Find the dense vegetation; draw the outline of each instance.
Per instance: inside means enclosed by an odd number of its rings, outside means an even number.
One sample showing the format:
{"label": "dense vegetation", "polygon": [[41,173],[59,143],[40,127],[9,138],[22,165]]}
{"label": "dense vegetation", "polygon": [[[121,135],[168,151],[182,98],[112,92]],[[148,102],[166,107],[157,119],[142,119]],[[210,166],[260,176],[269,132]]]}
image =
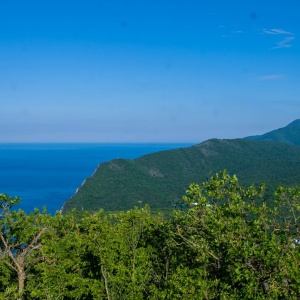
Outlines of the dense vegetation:
{"label": "dense vegetation", "polygon": [[276,142],[280,142],[292,145],[300,145],[300,119],[298,119],[287,125],[286,127],[277,129],[262,135],[252,136],[246,137],[246,139],[252,140],[267,141]]}
{"label": "dense vegetation", "polygon": [[[201,184],[191,184],[182,200],[191,208],[185,211],[177,210],[166,219],[160,214],[152,215],[148,207],[137,208],[124,212],[106,214],[102,211],[91,214],[84,214],[78,219],[73,213],[52,215],[37,210],[27,216],[22,210],[14,211],[13,206],[19,201],[6,195],[0,194],[0,299],[183,299],[300,299],[300,247],[298,247],[300,212],[300,188],[287,188],[279,187],[273,195],[274,206],[269,206],[265,198],[266,185],[241,187],[236,176],[230,176],[224,171]],[[195,147],[194,152],[200,151]]]}
{"label": "dense vegetation", "polygon": [[65,203],[63,212],[67,212],[73,209],[82,210],[96,211],[102,208],[108,211],[116,211],[132,209],[140,200],[144,204],[149,204],[153,210],[171,209],[179,202],[189,183],[206,181],[209,172],[215,173],[226,168],[230,174],[236,174],[243,185],[257,184],[263,181],[268,185],[271,194],[277,185],[294,186],[299,184],[300,172],[300,147],[280,143],[269,143],[242,139],[226,140],[213,139],[191,147],[154,153],[132,160],[118,159],[101,164],[95,173],[88,179],[74,196]]}

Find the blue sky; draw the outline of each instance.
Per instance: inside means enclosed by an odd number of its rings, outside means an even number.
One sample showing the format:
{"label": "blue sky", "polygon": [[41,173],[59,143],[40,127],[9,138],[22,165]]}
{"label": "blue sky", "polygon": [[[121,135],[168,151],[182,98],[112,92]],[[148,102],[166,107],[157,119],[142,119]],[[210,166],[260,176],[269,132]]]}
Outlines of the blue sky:
{"label": "blue sky", "polygon": [[295,0],[191,1],[168,0],[110,1],[18,0],[0,0],[0,142],[199,142],[211,138],[234,138],[263,133],[284,126],[300,117],[300,65],[299,24],[300,2]]}

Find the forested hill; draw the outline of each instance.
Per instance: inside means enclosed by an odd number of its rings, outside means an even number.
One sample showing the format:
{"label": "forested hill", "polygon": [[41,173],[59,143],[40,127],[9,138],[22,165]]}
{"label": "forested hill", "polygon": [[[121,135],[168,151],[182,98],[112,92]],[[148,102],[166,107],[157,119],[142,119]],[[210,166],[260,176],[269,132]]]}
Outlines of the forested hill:
{"label": "forested hill", "polygon": [[130,209],[142,201],[143,204],[149,204],[152,209],[165,209],[172,208],[176,202],[180,201],[190,183],[194,182],[199,183],[206,180],[211,172],[213,174],[225,168],[230,174],[236,174],[239,178],[241,183],[247,185],[254,183],[266,182],[271,188],[280,185],[291,186],[300,184],[300,147],[287,145],[282,143],[268,143],[243,139],[221,140],[213,139],[191,147],[159,152],[143,156],[133,160],[117,159],[101,164],[93,175],[89,177],[75,195],[64,204],[63,212],[69,211],[73,208],[80,210],[97,210],[102,208],[108,211],[117,211]]}
{"label": "forested hill", "polygon": [[277,129],[262,135],[251,136],[244,138],[247,139],[251,140],[268,141],[279,142],[286,143],[292,145],[300,145],[300,119],[297,119],[285,127]]}

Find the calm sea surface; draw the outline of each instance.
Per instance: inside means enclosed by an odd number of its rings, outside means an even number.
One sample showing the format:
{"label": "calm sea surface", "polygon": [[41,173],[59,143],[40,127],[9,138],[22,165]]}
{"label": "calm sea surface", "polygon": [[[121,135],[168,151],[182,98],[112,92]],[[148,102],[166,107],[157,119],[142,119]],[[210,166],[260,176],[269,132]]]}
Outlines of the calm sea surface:
{"label": "calm sea surface", "polygon": [[62,207],[63,203],[71,197],[82,183],[84,179],[92,175],[99,164],[112,159],[121,158],[131,159],[154,152],[190,146],[192,144],[0,144],[0,193],[4,193],[12,196],[17,196],[23,199],[19,207],[28,212],[32,211],[35,207],[40,209],[46,206],[49,213],[54,213]]}

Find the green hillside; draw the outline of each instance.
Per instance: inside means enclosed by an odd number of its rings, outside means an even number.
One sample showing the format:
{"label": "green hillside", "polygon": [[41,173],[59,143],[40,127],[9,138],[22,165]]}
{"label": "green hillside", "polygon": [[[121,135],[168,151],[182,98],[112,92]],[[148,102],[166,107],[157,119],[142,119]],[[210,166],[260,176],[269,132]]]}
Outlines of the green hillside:
{"label": "green hillside", "polygon": [[262,135],[252,136],[247,137],[244,139],[252,140],[267,141],[280,142],[292,145],[300,145],[300,119],[297,119],[283,128],[280,128],[276,130],[266,133]]}
{"label": "green hillside", "polygon": [[291,186],[300,184],[300,147],[292,146],[281,143],[266,143],[244,139],[224,140],[213,139],[191,147],[154,153],[133,160],[117,159],[101,164],[93,175],[85,181],[76,194],[64,204],[63,212],[69,211],[73,208],[80,210],[97,210],[101,207],[107,211],[117,211],[130,209],[142,201],[143,204],[149,204],[152,209],[170,209],[181,199],[190,183],[195,182],[199,183],[206,180],[210,173],[215,173],[225,168],[230,174],[236,174],[239,178],[241,183],[247,185],[254,183],[266,182],[270,188],[280,185]]}

